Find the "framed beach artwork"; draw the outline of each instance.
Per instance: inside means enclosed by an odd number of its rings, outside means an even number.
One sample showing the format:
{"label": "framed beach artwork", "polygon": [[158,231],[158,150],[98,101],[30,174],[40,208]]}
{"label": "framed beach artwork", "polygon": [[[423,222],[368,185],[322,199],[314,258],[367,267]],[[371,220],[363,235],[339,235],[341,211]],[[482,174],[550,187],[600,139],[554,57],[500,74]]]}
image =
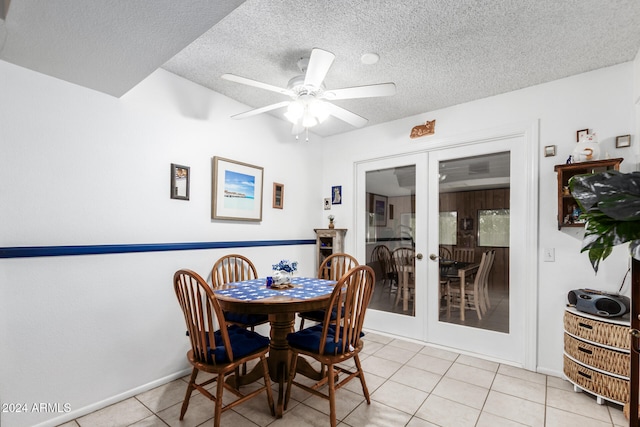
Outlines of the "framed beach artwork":
{"label": "framed beach artwork", "polygon": [[255,221],[262,221],[263,172],[264,168],[215,156],[213,160],[212,193],[212,219]]}

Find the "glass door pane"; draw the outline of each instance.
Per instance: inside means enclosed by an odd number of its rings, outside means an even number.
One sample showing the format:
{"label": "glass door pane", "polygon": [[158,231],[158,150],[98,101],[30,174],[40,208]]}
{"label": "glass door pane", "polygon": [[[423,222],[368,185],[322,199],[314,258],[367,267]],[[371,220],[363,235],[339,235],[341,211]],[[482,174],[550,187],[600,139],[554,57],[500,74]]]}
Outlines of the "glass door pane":
{"label": "glass door pane", "polygon": [[364,261],[375,270],[376,286],[367,311],[366,328],[413,339],[426,340],[427,297],[428,289],[426,277],[428,264],[420,252],[427,248],[427,232],[423,217],[427,210],[426,192],[427,184],[427,155],[423,152],[364,161],[356,164],[356,195],[356,256],[360,262]]}
{"label": "glass door pane", "polygon": [[[472,143],[433,150],[428,153],[428,184],[429,204],[427,217],[429,257],[427,272],[427,282],[438,286],[429,286],[427,306],[427,336],[432,343],[524,365],[528,342],[525,332],[526,322],[531,305],[523,304],[531,281],[522,274],[528,270],[531,251],[525,238],[533,217],[529,209],[527,192],[528,180],[526,150],[523,134],[512,134],[501,138],[490,138]],[[511,216],[520,220],[511,222]]]}
{"label": "glass door pane", "polygon": [[440,161],[438,165],[439,213],[440,217],[439,252],[440,280],[439,321],[505,333],[509,333],[509,251],[510,229],[510,152],[502,152]]}
{"label": "glass door pane", "polygon": [[369,171],[365,172],[366,188],[366,250],[368,263],[375,269],[377,281],[374,296],[369,307],[373,309],[408,316],[415,316],[415,211],[416,165],[405,165]]}

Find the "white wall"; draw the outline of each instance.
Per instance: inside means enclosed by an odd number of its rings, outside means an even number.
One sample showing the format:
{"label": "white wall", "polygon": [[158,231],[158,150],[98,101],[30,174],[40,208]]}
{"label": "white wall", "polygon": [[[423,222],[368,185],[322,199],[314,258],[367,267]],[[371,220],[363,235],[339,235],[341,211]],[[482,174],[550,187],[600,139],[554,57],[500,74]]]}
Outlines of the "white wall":
{"label": "white wall", "polygon": [[[313,228],[326,226],[321,217],[319,148],[323,139],[313,136],[309,143],[294,141],[289,126],[266,115],[243,121],[229,120],[230,114],[246,107],[160,69],[120,100],[0,61],[0,247],[26,246],[204,242],[295,239],[315,239]],[[0,402],[69,403],[72,413],[0,414],[3,426],[54,425],[150,387],[185,372],[187,344],[183,322],[172,288],[172,275],[179,267],[191,268],[206,277],[214,260],[231,250],[211,250],[7,259],[0,259]],[[210,220],[211,158],[215,155],[264,167],[263,222],[257,223]],[[253,258],[259,273],[265,274],[281,257],[299,260],[302,275],[315,275],[314,245],[232,249]],[[191,166],[191,201],[170,200],[170,163]],[[271,208],[273,181],[285,184],[284,210]]]}
{"label": "white wall", "polygon": [[[428,113],[325,139],[324,148],[324,188],[334,185],[343,185],[344,195],[351,195],[354,187],[354,162],[362,160],[424,149],[437,141],[460,138],[475,133],[491,133],[491,129],[498,128],[516,123],[532,123],[539,119],[539,225],[538,248],[555,248],[556,262],[539,262],[538,304],[539,302],[537,371],[558,375],[562,373],[563,323],[562,317],[568,290],[585,287],[617,292],[627,268],[628,258],[624,248],[616,248],[610,258],[603,263],[597,276],[593,273],[586,254],[580,254],[582,229],[569,229],[557,230],[556,215],[556,175],[554,165],[563,163],[572,152],[576,143],[576,130],[588,128],[594,130],[599,136],[603,157],[607,153],[612,157],[629,157],[621,166],[624,171],[635,170],[634,149],[615,149],[615,136],[635,133],[633,86],[633,63],[625,63],[620,65]],[[409,138],[411,128],[426,121],[436,119],[435,135],[413,140]],[[342,204],[340,210],[334,212],[341,227],[354,228],[354,214],[351,204]],[[557,157],[543,157],[543,146],[557,145]],[[352,232],[346,239],[346,249],[351,252],[355,247],[355,236]],[[633,138],[633,145],[637,148],[637,133]],[[628,282],[624,292],[629,295]]]}
{"label": "white wall", "polygon": [[[245,121],[231,121],[227,116],[244,109],[240,104],[160,70],[119,100],[0,61],[0,247],[17,246],[186,242],[315,238],[311,229],[325,226],[327,212],[322,209],[322,198],[330,196],[331,185],[343,185],[343,204],[332,207],[337,227],[354,229],[354,161],[423,148],[430,143],[516,123],[540,121],[539,248],[556,248],[556,262],[539,264],[538,371],[559,374],[562,366],[562,314],[568,290],[584,286],[617,291],[628,262],[623,248],[617,248],[595,277],[585,254],[579,254],[581,231],[556,229],[554,165],[563,162],[573,150],[576,129],[592,128],[599,134],[603,153],[626,157],[637,151],[633,87],[633,64],[629,63],[325,139],[315,137],[308,143],[292,141],[287,125],[266,115]],[[184,358],[187,346],[170,279],[176,269],[187,266],[205,275],[213,260],[227,250],[190,251],[38,258],[0,259],[0,402],[69,402],[72,413],[1,414],[2,426],[53,425],[160,383],[188,368]],[[265,167],[264,213],[261,224],[210,221],[211,158],[214,154]],[[301,261],[301,274],[313,274],[314,246],[287,246],[279,248],[254,248],[239,250],[252,258],[262,273],[281,256]],[[169,163],[191,166],[191,201],[169,200]],[[436,135],[415,140],[408,139],[411,127],[436,118]],[[271,182],[285,183],[285,210],[271,210]],[[632,149],[614,149],[615,135],[632,133]],[[558,156],[542,158],[542,146],[557,144]],[[346,251],[354,251],[354,233],[346,233]],[[623,170],[635,169],[635,162],[624,161]]]}

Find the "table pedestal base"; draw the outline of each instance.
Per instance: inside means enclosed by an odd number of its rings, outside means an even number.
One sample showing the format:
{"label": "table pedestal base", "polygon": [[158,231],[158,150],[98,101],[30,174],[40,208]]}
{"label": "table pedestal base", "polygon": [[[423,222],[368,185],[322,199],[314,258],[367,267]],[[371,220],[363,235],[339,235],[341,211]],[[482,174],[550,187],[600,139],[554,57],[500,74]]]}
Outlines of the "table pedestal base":
{"label": "table pedestal base", "polygon": [[[282,313],[280,314],[273,314],[269,316],[271,327],[270,337],[271,339],[269,353],[267,358],[270,378],[274,382],[278,384],[278,397],[275,410],[277,418],[281,418],[284,411],[284,396],[290,364],[290,352],[287,340],[286,341],[287,334],[294,331],[295,313]],[[263,371],[262,364],[258,363],[250,372],[237,378],[233,375],[228,378],[227,382],[237,382],[238,386],[245,385],[254,382],[263,378]],[[324,370],[318,371],[311,366],[306,359],[299,357],[298,360],[296,370],[305,376],[317,381],[323,378],[325,374]]]}

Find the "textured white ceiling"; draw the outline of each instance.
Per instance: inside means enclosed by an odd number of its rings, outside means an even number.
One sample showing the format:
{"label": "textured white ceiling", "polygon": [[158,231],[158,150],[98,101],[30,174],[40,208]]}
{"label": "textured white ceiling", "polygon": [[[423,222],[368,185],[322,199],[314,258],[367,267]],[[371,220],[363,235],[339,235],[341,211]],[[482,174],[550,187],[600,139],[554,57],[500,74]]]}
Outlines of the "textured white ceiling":
{"label": "textured white ceiling", "polygon": [[0,21],[0,59],[67,81],[119,97],[136,85],[190,43],[205,32],[240,4],[244,0],[186,0],[182,1],[166,0],[138,0],[134,1],[100,0],[11,0],[5,22]]}
{"label": "textured white ceiling", "polygon": [[[221,74],[232,73],[282,87],[299,72],[296,62],[317,46],[337,55],[324,83],[330,89],[391,81],[397,84],[396,96],[334,102],[369,119],[369,125],[423,113],[632,60],[640,49],[640,0],[453,0],[344,0],[339,2],[322,0],[270,0],[200,1],[147,0],[127,1],[105,0],[12,0],[5,23],[0,21],[0,59],[119,97],[159,66],[252,107],[260,107],[287,99],[281,95],[220,79]],[[313,129],[317,134],[325,136],[354,129],[334,118]],[[377,52],[381,60],[373,66],[360,63],[362,53]],[[281,118],[281,109],[272,113]]]}
{"label": "textured white ceiling", "polygon": [[[470,0],[454,1],[432,0],[348,0],[339,2],[290,0],[248,0],[201,37],[166,63],[164,68],[254,107],[259,107],[283,100],[283,96],[219,79],[222,73],[233,73],[279,86],[286,86],[289,79],[298,73],[296,61],[316,46],[336,53],[336,59],[325,80],[328,89],[391,81],[397,84],[397,95],[385,98],[335,101],[340,105],[369,119],[369,124],[380,123],[510,91],[623,62],[633,60],[640,47],[640,1],[564,0]],[[313,129],[315,133],[326,135],[354,129],[334,119],[334,123],[325,123]],[[359,59],[366,51],[380,54],[380,61],[374,65],[363,65]]]}

